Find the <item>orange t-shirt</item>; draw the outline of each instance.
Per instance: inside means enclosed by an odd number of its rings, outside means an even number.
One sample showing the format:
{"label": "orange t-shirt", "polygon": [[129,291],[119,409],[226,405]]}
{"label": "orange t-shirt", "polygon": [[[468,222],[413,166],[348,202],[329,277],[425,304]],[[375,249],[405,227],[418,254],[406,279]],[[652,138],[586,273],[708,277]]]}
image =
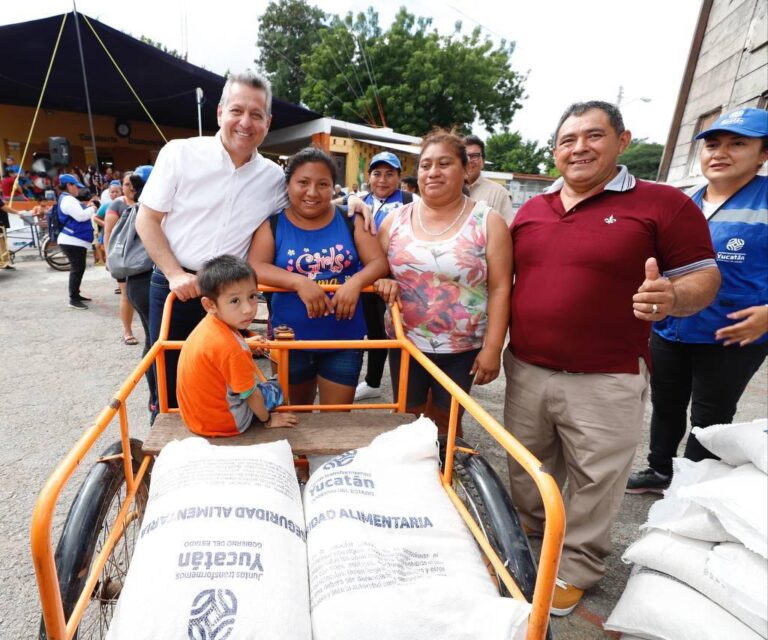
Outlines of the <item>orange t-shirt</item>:
{"label": "orange t-shirt", "polygon": [[254,414],[239,394],[253,389],[256,383],[255,372],[256,367],[249,347],[241,335],[209,313],[191,333],[183,345],[178,363],[177,384],[177,397],[184,422],[193,432],[206,436],[232,436],[245,431],[251,424]]}

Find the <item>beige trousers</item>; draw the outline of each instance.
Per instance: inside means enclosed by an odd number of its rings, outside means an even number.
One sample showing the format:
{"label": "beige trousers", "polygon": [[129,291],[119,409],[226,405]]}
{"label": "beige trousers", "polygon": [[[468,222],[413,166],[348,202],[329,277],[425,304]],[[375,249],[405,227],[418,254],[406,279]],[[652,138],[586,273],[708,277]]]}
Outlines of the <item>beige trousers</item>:
{"label": "beige trousers", "polygon": [[[506,428],[542,462],[544,470],[551,474],[562,491],[567,480],[567,489],[564,495],[566,526],[563,554],[558,575],[563,581],[585,590],[597,583],[605,572],[604,558],[611,552],[609,531],[620,506],[642,428],[649,373],[643,360],[640,365],[640,374],[567,373],[531,365],[514,357],[508,348],[503,357],[506,379],[504,419]],[[511,457],[508,461],[512,497],[524,523],[535,532],[543,531],[544,511],[540,496],[531,478]]]}

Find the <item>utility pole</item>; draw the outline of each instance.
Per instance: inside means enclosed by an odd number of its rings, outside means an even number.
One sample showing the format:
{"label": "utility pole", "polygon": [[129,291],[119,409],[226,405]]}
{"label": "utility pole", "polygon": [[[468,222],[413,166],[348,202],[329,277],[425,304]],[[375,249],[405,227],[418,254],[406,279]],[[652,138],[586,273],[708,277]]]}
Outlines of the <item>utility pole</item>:
{"label": "utility pole", "polygon": [[618,94],[616,102],[616,107],[620,107],[624,96],[623,85],[619,86]]}

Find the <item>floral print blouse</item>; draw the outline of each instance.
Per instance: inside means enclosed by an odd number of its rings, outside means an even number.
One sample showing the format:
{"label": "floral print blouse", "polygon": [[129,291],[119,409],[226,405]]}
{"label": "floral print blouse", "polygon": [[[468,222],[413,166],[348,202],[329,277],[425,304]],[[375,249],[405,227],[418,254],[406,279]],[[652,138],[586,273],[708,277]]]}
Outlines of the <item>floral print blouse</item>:
{"label": "floral print blouse", "polygon": [[[449,239],[434,241],[421,240],[415,237],[412,225],[413,203],[394,210],[388,250],[388,258],[392,274],[400,285],[403,326],[407,336],[421,351],[435,353],[458,353],[482,347],[487,327],[487,305],[488,299],[486,251],[487,245],[487,219],[491,208],[484,202],[477,202],[458,232]],[[387,330],[393,335],[390,321]]]}

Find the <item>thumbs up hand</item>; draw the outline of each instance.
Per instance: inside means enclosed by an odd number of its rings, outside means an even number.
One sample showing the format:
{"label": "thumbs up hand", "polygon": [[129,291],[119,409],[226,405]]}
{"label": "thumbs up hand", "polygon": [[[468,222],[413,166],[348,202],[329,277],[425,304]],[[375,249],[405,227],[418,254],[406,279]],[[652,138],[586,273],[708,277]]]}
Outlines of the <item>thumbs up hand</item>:
{"label": "thumbs up hand", "polygon": [[647,258],[645,265],[645,280],[639,288],[638,293],[633,296],[633,311],[636,318],[651,322],[661,320],[672,313],[676,303],[676,295],[672,282],[660,274],[656,258]]}

